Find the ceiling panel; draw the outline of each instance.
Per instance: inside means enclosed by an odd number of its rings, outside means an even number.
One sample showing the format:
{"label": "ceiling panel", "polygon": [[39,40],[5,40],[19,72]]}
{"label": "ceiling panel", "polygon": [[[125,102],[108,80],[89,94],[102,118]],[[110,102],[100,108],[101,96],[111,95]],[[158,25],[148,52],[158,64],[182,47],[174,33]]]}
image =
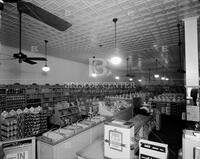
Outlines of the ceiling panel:
{"label": "ceiling panel", "polygon": [[[32,0],[31,2],[40,7],[73,24],[67,31],[61,32],[24,14],[22,19],[23,47],[25,49],[31,50],[32,46],[36,46],[39,48],[39,52],[43,53],[44,47],[44,40],[49,39],[49,54],[56,57],[68,59],[84,63],[88,63],[88,58],[93,56],[100,57],[110,57],[114,48],[114,24],[112,20],[114,17],[118,17],[117,28],[117,45],[120,49],[120,52],[125,61],[119,69],[126,71],[126,57],[130,56],[137,61],[138,57],[141,57],[141,64],[139,70],[144,69],[144,70],[155,65],[155,59],[158,59],[162,63],[168,63],[164,65],[169,68],[172,67],[176,69],[179,67],[179,59],[177,43],[178,43],[178,38],[177,23],[181,22],[184,17],[190,17],[200,14],[200,2],[196,0],[115,0],[58,0],[60,1],[53,0]],[[5,4],[5,10],[2,12],[0,36],[1,43],[18,48],[18,15],[16,7],[16,4]],[[182,25],[181,32],[182,41],[184,40],[183,27]],[[168,51],[163,53],[162,48],[166,46]],[[135,65],[133,69],[137,69],[137,65]],[[99,47],[100,43],[104,46]],[[184,49],[182,49],[182,53],[184,54]]]}

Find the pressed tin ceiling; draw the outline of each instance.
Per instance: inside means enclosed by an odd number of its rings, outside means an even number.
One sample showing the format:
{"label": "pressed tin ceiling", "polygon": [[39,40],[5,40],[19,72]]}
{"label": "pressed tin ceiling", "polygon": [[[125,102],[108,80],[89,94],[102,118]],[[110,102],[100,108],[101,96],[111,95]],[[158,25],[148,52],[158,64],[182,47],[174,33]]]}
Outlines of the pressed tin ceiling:
{"label": "pressed tin ceiling", "polygon": [[[124,75],[126,68],[126,57],[131,56],[133,62],[131,67],[136,71],[143,71],[150,68],[155,69],[155,59],[158,59],[160,64],[171,70],[177,70],[179,66],[178,41],[178,33],[177,24],[181,22],[181,32],[182,42],[184,39],[183,25],[182,18],[200,15],[200,4],[199,0],[27,0],[27,1],[35,4],[71,23],[73,25],[68,30],[61,32],[24,14],[22,20],[22,27],[23,37],[22,48],[34,52],[44,53],[44,40],[48,38],[48,54],[56,57],[63,58],[84,63],[88,63],[88,58],[94,57],[103,57],[108,59],[112,54],[114,50],[114,24],[111,20],[116,17],[118,18],[117,27],[117,46],[124,61],[121,67],[116,68],[120,70],[124,70]],[[16,4],[5,4],[4,10],[2,13],[0,39],[2,44],[18,48],[18,15],[16,7]],[[184,54],[184,46],[182,49],[182,54]],[[9,51],[7,55],[13,55]]]}

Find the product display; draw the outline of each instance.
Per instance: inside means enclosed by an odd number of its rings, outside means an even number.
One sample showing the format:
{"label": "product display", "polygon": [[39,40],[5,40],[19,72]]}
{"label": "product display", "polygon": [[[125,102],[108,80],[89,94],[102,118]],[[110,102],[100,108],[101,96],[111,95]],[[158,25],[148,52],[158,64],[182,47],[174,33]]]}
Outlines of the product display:
{"label": "product display", "polygon": [[77,104],[80,110],[81,115],[92,116],[98,113],[99,100],[98,98],[88,99],[83,98],[79,98],[77,102]]}
{"label": "product display", "polygon": [[60,102],[56,104],[54,108],[54,112],[51,117],[51,123],[56,125],[63,126],[68,124],[73,123],[80,119],[82,117],[78,114],[80,114],[78,106],[74,105],[74,103],[71,103],[71,104],[65,101],[61,102]]}
{"label": "product display", "polygon": [[44,110],[43,111],[41,107],[33,108],[34,107],[30,108],[31,109],[25,108],[23,111],[19,109],[16,111],[13,110],[9,112],[9,113],[5,111],[2,113],[1,114],[1,139],[4,141],[19,139],[29,137],[31,137],[41,133],[45,131],[47,131],[47,116]]}
{"label": "product display", "polygon": [[186,112],[186,101],[183,94],[179,94],[171,93],[173,94],[168,93],[167,94],[163,94],[158,96],[153,97],[155,98],[150,98],[149,100],[154,108],[157,108],[160,112],[162,114],[171,115],[176,116],[182,119],[182,118]]}
{"label": "product display", "polygon": [[122,110],[123,110],[132,106],[132,103],[128,102],[124,100],[116,99],[105,99],[104,101],[100,102],[99,103],[99,114],[102,115],[108,116],[112,116],[121,111]]}
{"label": "product display", "polygon": [[[118,84],[114,85],[114,84],[103,85],[99,84],[87,84],[89,85],[83,84],[75,84],[57,85],[59,84],[53,85],[48,84],[42,85],[33,84],[31,85],[21,85],[17,83],[18,84],[10,85],[0,85],[0,112],[21,109],[35,107],[40,106],[46,109],[53,109],[54,105],[59,102],[63,101],[74,102],[78,100],[82,101],[82,98],[86,101],[85,99],[93,99],[95,98],[102,99],[106,96],[111,95],[130,93],[134,92],[135,88],[136,87],[132,84],[128,83]],[[88,109],[87,108],[85,114],[87,114],[88,113]],[[126,85],[129,84],[128,86]]]}
{"label": "product display", "polygon": [[84,129],[87,129],[99,123],[104,121],[105,119],[105,117],[101,116],[95,116],[90,119],[81,120],[73,124],[70,124],[64,127],[51,131],[49,131],[43,134],[41,138],[51,143],[55,143],[63,140],[70,137],[71,136],[76,134],[80,132],[80,131],[84,131]]}

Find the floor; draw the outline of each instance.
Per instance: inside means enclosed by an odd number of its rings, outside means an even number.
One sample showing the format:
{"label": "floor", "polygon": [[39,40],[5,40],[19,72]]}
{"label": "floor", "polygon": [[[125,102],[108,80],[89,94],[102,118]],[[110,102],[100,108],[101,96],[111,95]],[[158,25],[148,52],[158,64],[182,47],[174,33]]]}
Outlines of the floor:
{"label": "floor", "polygon": [[165,115],[161,117],[161,128],[159,131],[153,130],[149,137],[149,140],[157,142],[160,142],[168,144],[169,148],[169,159],[178,159],[178,152],[181,147],[182,149],[182,132],[185,126],[185,122],[176,117],[171,116],[167,116]]}

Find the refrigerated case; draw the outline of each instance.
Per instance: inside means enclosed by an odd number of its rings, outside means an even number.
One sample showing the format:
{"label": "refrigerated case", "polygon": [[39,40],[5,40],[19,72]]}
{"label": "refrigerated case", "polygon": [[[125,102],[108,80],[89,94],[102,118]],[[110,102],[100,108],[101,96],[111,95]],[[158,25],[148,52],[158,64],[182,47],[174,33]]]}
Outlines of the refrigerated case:
{"label": "refrigerated case", "polygon": [[104,156],[110,158],[117,159],[121,158],[126,159],[132,159],[134,156],[134,123],[132,122],[128,122],[121,120],[114,120],[111,122],[105,123],[104,128]]}

